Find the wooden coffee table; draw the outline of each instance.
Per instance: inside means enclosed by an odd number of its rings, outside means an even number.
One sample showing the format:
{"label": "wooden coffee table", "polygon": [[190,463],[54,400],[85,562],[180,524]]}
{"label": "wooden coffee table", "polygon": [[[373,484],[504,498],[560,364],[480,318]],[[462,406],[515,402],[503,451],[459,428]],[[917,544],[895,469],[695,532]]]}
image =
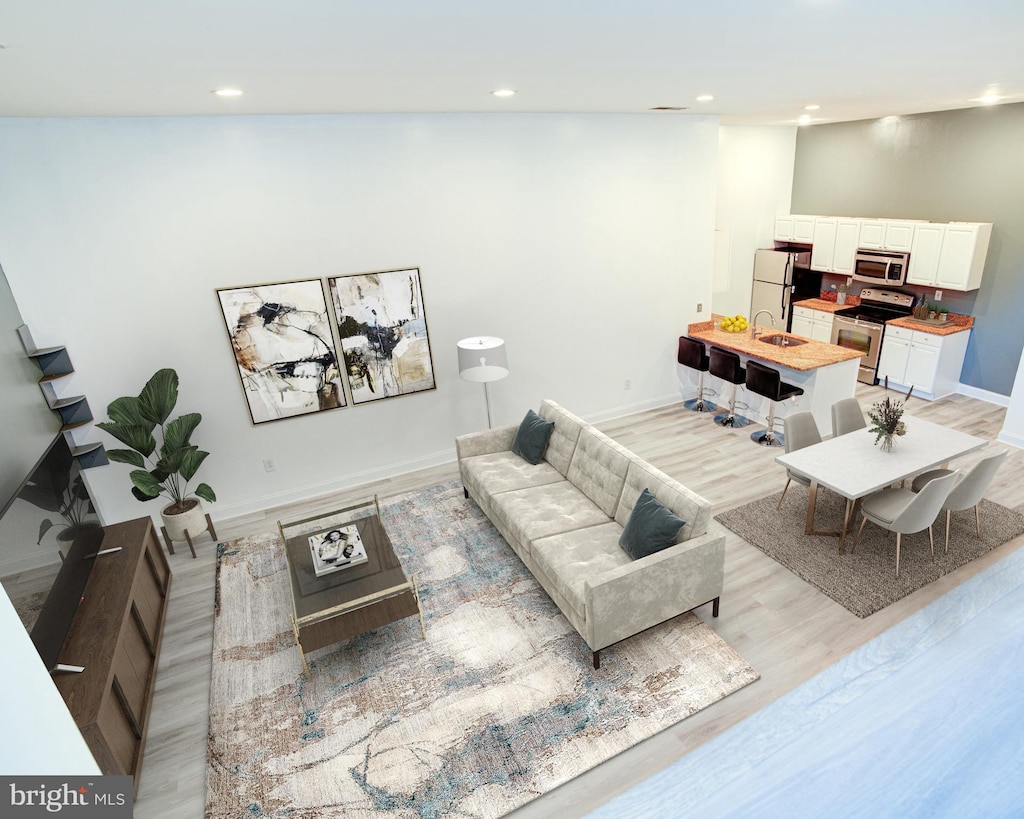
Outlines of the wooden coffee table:
{"label": "wooden coffee table", "polygon": [[[292,625],[307,677],[309,673],[306,653],[410,616],[419,615],[421,631],[425,639],[425,629],[414,576],[407,577],[395,552],[381,517],[378,496],[371,500],[289,523],[278,522],[280,534],[285,544],[292,603]],[[366,553],[367,561],[316,577],[308,538],[352,525],[356,527]]]}

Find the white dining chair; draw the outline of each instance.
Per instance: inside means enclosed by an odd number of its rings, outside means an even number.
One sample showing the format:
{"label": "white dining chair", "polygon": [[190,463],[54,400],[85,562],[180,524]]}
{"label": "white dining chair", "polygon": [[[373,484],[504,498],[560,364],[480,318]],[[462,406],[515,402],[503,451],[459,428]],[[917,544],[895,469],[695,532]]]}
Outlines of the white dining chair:
{"label": "white dining chair", "polygon": [[[792,413],[784,418],[784,432],[783,436],[785,452],[789,453],[821,442],[822,439],[812,413],[808,411]],[[810,479],[791,471],[787,469],[787,480],[776,508],[780,508],[791,481],[794,480],[806,486],[810,486]]]}
{"label": "white dining chair", "polygon": [[865,525],[869,520],[883,528],[896,533],[896,578],[899,578],[901,540],[902,534],[910,534],[928,529],[932,560],[934,561],[934,546],[932,526],[948,496],[962,479],[963,473],[956,471],[929,481],[917,494],[906,488],[888,488],[877,491],[866,497],[861,504],[860,511],[863,517],[851,553],[855,551]]}
{"label": "white dining chair", "polygon": [[[966,472],[963,479],[950,494],[940,509],[946,511],[945,552],[948,554],[951,517],[952,512],[973,508],[975,512],[977,537],[981,538],[979,504],[983,496],[1008,453],[1004,450],[982,459]],[[930,482],[951,472],[947,469],[937,469],[923,473],[915,478],[912,484],[912,491],[919,492]]]}
{"label": "white dining chair", "polygon": [[850,397],[833,403],[831,408],[832,430],[833,438],[867,427],[865,416],[857,399]]}

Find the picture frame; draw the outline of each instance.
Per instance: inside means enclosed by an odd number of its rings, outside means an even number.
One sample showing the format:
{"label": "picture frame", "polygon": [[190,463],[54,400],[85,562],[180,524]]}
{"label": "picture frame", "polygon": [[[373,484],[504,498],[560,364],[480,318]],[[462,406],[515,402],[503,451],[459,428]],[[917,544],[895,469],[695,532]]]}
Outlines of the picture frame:
{"label": "picture frame", "polygon": [[347,404],[343,389],[337,348],[331,328],[326,293],[321,279],[308,279],[217,289],[217,294],[251,420],[254,425],[343,407]]}
{"label": "picture frame", "polygon": [[436,388],[419,268],[406,268],[395,270],[331,277],[327,279],[335,314],[349,393],[354,405],[429,390]]}

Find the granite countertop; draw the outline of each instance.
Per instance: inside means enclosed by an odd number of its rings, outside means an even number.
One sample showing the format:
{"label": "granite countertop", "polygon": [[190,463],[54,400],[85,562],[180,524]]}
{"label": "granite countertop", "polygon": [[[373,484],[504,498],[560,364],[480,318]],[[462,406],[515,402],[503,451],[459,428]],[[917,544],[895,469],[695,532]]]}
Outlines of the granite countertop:
{"label": "granite countertop", "polygon": [[782,333],[770,327],[759,326],[763,335],[781,334],[806,341],[806,343],[795,347],[778,347],[751,338],[750,328],[741,333],[727,332],[719,328],[711,321],[689,324],[687,334],[695,339],[719,346],[761,361],[799,371],[808,371],[855,359],[862,358],[858,351],[835,345],[814,341],[794,334]]}
{"label": "granite countertop", "polygon": [[834,313],[839,310],[858,305],[860,301],[859,297],[850,295],[844,304],[838,304],[835,299],[835,293],[831,293],[833,299],[819,298],[812,298],[793,303],[793,305],[823,312]]}
{"label": "granite countertop", "polygon": [[[949,335],[971,329],[974,324],[974,316],[950,313],[947,322],[918,321],[912,318],[902,318],[889,320],[886,324],[938,335]],[[792,305],[834,314],[836,311],[860,304],[859,296],[847,295],[846,303],[841,305],[836,302],[836,293],[831,291],[822,291],[821,297],[802,300]]]}
{"label": "granite countertop", "polygon": [[905,318],[893,319],[887,322],[887,326],[894,326],[937,335],[949,335],[972,329],[974,322],[974,317],[961,314],[950,313],[947,322],[934,322]]}

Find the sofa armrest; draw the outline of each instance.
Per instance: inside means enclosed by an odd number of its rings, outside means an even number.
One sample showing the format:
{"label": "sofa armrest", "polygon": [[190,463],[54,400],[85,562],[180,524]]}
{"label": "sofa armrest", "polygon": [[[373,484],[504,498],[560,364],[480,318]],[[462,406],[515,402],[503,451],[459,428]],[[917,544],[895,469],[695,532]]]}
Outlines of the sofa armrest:
{"label": "sofa armrest", "polygon": [[510,425],[497,428],[485,430],[456,437],[455,442],[458,459],[507,451],[511,450],[515,435],[518,429],[518,425]]}
{"label": "sofa armrest", "polygon": [[585,583],[584,595],[587,641],[592,650],[599,650],[719,597],[724,585],[725,532],[716,527],[703,534],[631,563],[611,570]]}

